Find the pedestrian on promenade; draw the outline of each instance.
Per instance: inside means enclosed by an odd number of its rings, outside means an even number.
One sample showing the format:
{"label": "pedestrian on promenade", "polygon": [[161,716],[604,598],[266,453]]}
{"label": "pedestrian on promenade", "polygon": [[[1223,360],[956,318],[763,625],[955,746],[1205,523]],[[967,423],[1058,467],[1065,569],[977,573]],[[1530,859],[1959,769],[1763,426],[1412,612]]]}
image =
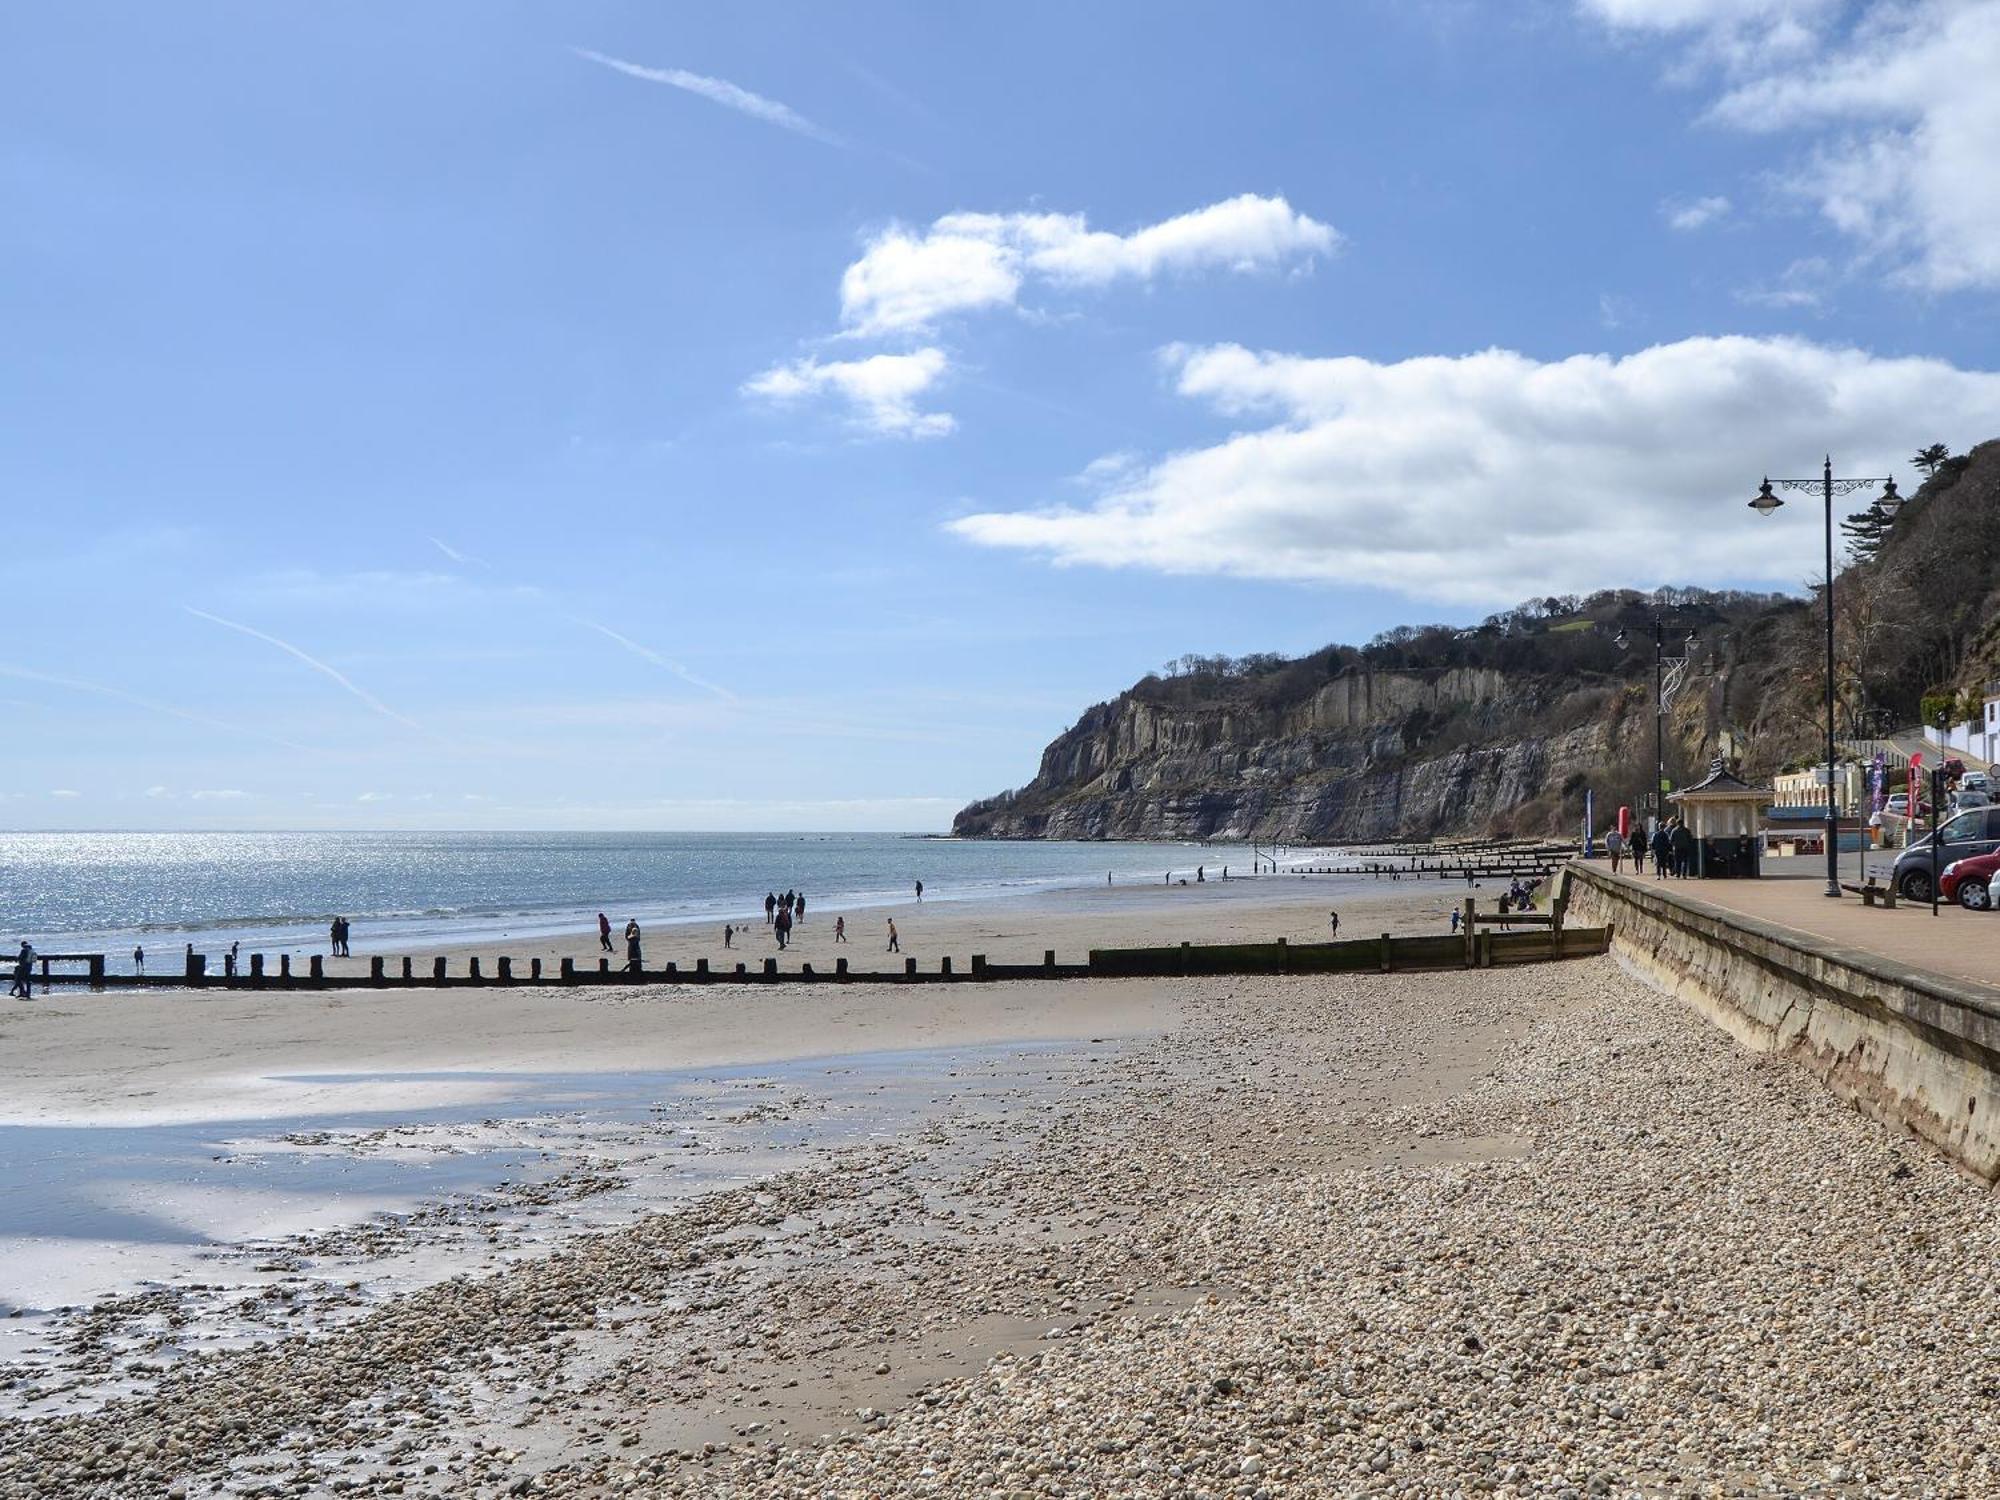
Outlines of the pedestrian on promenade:
{"label": "pedestrian on promenade", "polygon": [[1623,837],[1614,826],[1606,835],[1605,846],[1610,862],[1611,870],[1614,875],[1620,872],[1624,843]]}
{"label": "pedestrian on promenade", "polygon": [[1685,823],[1676,818],[1672,841],[1676,876],[1687,879],[1693,875],[1696,851],[1695,839]]}
{"label": "pedestrian on promenade", "polygon": [[626,945],[627,968],[637,972],[641,967],[641,929],[635,919],[629,919],[623,932]]}
{"label": "pedestrian on promenade", "polygon": [[1633,862],[1635,875],[1643,876],[1645,870],[1647,847],[1647,837],[1643,820],[1635,823],[1629,843],[1629,852]]}
{"label": "pedestrian on promenade", "polygon": [[9,994],[15,999],[32,1000],[32,967],[34,959],[34,951],[29,941],[23,940],[15,960],[13,982]]}
{"label": "pedestrian on promenade", "polygon": [[1654,870],[1655,880],[1665,878],[1671,854],[1671,836],[1664,822],[1656,825],[1650,841],[1650,848]]}
{"label": "pedestrian on promenade", "polygon": [[601,911],[597,914],[597,919],[601,950],[608,953],[615,952],[611,934],[611,924],[607,915]]}
{"label": "pedestrian on promenade", "polygon": [[143,946],[135,946],[133,957],[136,975],[145,976],[145,958]]}
{"label": "pedestrian on promenade", "polygon": [[887,952],[900,953],[900,943],[898,931],[892,918],[887,920],[888,940]]}
{"label": "pedestrian on promenade", "polygon": [[844,916],[837,916],[834,931],[834,943],[843,944],[848,941],[845,929]]}

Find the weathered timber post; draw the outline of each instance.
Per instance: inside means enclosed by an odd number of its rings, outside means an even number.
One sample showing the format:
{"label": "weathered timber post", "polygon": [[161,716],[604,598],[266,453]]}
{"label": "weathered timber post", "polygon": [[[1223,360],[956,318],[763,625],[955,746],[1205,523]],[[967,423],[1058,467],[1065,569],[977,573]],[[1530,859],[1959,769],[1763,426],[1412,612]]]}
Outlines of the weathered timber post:
{"label": "weathered timber post", "polygon": [[1392,965],[1392,939],[1391,934],[1385,932],[1380,935],[1380,968],[1383,973],[1391,973]]}
{"label": "weathered timber post", "polygon": [[280,960],[279,979],[288,986],[292,981],[291,958],[290,954],[282,954]]}
{"label": "weathered timber post", "polygon": [[[264,965],[264,956],[260,953],[253,953],[250,958],[249,977],[252,987],[262,988],[265,982]],[[93,962],[93,969],[97,966]]]}
{"label": "weathered timber post", "polygon": [[952,960],[949,956],[944,956],[940,962],[940,972],[943,976],[947,977],[951,976],[953,971]]}
{"label": "weathered timber post", "polygon": [[1045,970],[1053,971],[1056,966],[1056,950],[1049,949],[1044,951],[1043,960],[1043,966]]}
{"label": "weathered timber post", "polygon": [[1179,962],[1179,971],[1181,975],[1185,975],[1189,972],[1191,945],[1189,941],[1183,940],[1180,945]]}
{"label": "weathered timber post", "polygon": [[776,978],[778,970],[777,961],[774,957],[767,957],[763,962],[763,974],[768,978]]}
{"label": "weathered timber post", "polygon": [[325,978],[323,956],[315,954],[309,957],[309,979],[312,984],[317,985],[323,984]]}
{"label": "weathered timber post", "polygon": [[905,967],[904,971],[907,978],[915,978],[917,974],[917,960],[913,957],[905,958]]}
{"label": "weathered timber post", "polygon": [[1474,898],[1466,897],[1463,903],[1463,931],[1465,946],[1465,966],[1469,968],[1476,966],[1475,913],[1476,903]]}
{"label": "weathered timber post", "polygon": [[93,991],[102,991],[105,986],[105,959],[103,954],[92,954],[88,960],[89,988]]}
{"label": "weathered timber post", "polygon": [[706,981],[710,978],[709,961],[705,958],[699,958],[696,962],[696,978],[701,981]]}
{"label": "weathered timber post", "polygon": [[414,984],[415,980],[413,957],[404,954],[401,961],[401,979],[404,984]]}
{"label": "weathered timber post", "polygon": [[610,960],[606,958],[599,958],[597,962],[598,964],[598,973],[601,975],[608,975],[610,971]]}
{"label": "weathered timber post", "polygon": [[849,963],[847,958],[841,957],[836,960],[835,974],[837,978],[844,979],[849,975]]}
{"label": "weathered timber post", "polygon": [[669,960],[664,966],[664,977],[670,982],[678,979],[677,962]]}
{"label": "weathered timber post", "polygon": [[573,958],[565,956],[559,960],[559,980],[565,984],[574,984],[576,980],[575,962]]}
{"label": "weathered timber post", "polygon": [[543,960],[539,957],[533,957],[530,963],[530,978],[532,982],[540,982],[543,977]]}
{"label": "weathered timber post", "polygon": [[1277,967],[1280,972],[1289,972],[1289,950],[1288,941],[1283,935],[1276,940],[1277,953]]}
{"label": "weathered timber post", "polygon": [[973,954],[971,960],[971,969],[973,978],[977,980],[983,980],[987,978],[987,961],[985,956],[981,954]]}
{"label": "weathered timber post", "polygon": [[480,959],[475,955],[468,959],[468,977],[474,984],[481,981],[481,970]]}
{"label": "weathered timber post", "polygon": [[811,963],[804,963],[801,967],[800,975],[802,979],[809,980],[814,979],[814,971]]}
{"label": "weathered timber post", "polygon": [[503,955],[496,959],[497,979],[500,983],[513,983],[511,957]]}
{"label": "weathered timber post", "polygon": [[445,957],[440,956],[433,959],[433,982],[440,984],[445,982],[447,974],[447,961]]}
{"label": "weathered timber post", "polygon": [[[370,957],[370,977],[371,983],[379,987],[385,982],[385,959],[378,955]],[[253,972],[256,967],[253,963]]]}

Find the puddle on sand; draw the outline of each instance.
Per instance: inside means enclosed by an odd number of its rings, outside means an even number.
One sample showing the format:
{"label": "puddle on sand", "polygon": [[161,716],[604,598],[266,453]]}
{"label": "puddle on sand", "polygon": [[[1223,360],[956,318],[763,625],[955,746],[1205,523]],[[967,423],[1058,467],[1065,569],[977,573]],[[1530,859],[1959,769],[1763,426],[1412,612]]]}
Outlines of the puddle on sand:
{"label": "puddle on sand", "polygon": [[[439,1073],[304,1075],[274,1081],[351,1086],[375,1104],[386,1088],[473,1081],[505,1089],[506,1098],[190,1124],[86,1127],[0,1126],[0,1395],[0,1415],[75,1409],[128,1386],[120,1367],[152,1368],[194,1351],[278,1336],[353,1316],[382,1295],[551,1250],[568,1234],[616,1225],[693,1195],[806,1164],[816,1152],[885,1142],[941,1114],[982,1114],[1018,1105],[1022,1092],[1077,1086],[1064,1064],[1106,1054],[1102,1048],[1015,1045],[852,1055],[749,1067],[568,1074]],[[411,1087],[412,1098],[438,1099],[437,1091]]]}

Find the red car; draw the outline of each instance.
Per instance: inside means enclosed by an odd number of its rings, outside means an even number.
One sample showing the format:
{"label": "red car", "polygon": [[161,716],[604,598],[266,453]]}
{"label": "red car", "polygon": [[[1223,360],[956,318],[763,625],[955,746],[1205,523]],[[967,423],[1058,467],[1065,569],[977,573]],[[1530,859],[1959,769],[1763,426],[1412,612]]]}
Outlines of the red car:
{"label": "red car", "polygon": [[1943,900],[1954,901],[1969,910],[1981,911],[1992,910],[1995,899],[1993,883],[2000,874],[2000,851],[1960,859],[1945,867],[1939,876],[1939,894]]}

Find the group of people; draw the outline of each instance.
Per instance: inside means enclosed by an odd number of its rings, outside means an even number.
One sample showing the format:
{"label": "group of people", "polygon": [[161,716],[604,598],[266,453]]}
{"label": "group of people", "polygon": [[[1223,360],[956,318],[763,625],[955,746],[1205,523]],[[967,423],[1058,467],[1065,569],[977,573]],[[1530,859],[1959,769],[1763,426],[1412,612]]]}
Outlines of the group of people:
{"label": "group of people", "polygon": [[332,921],[330,929],[331,957],[351,957],[349,945],[350,924],[346,918],[337,916]]}
{"label": "group of people", "polygon": [[32,977],[35,952],[29,941],[23,940],[15,960],[10,996],[22,1000],[32,1000]]}
{"label": "group of people", "polygon": [[1606,835],[1605,845],[1613,874],[1619,873],[1624,859],[1631,857],[1635,874],[1644,874],[1650,853],[1655,878],[1690,876],[1694,869],[1696,846],[1694,835],[1678,815],[1656,825],[1649,838],[1642,823],[1627,836],[1614,829]]}

